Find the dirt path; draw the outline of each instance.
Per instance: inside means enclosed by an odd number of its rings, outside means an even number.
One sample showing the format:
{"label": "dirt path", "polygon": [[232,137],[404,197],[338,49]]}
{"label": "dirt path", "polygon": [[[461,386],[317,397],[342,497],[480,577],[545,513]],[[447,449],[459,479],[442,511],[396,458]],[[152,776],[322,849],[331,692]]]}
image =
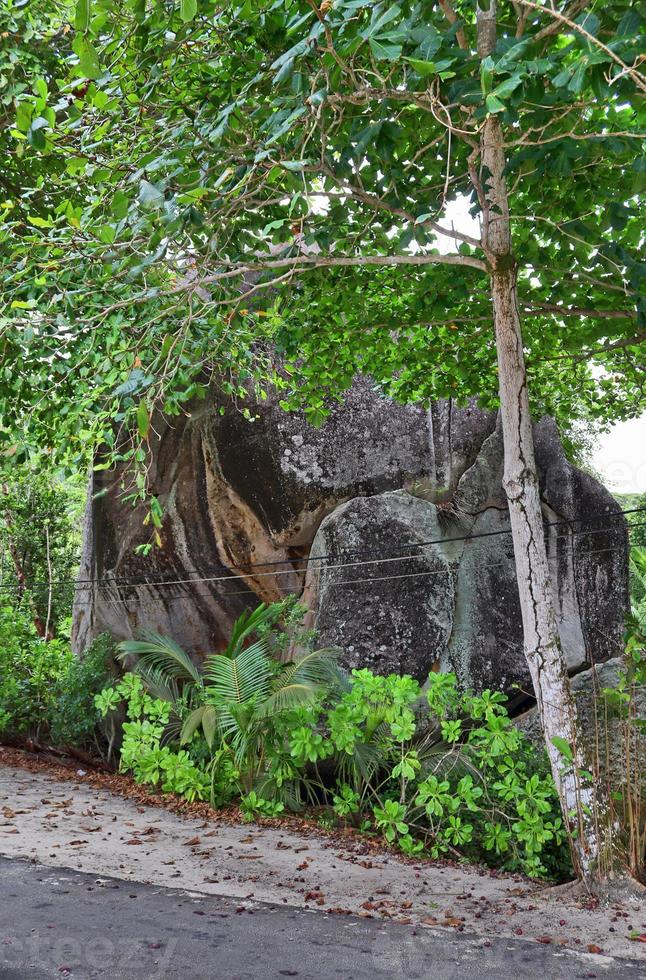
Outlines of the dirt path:
{"label": "dirt path", "polygon": [[630,939],[631,934],[646,934],[646,905],[633,899],[605,908],[558,898],[520,876],[500,875],[487,869],[427,862],[408,862],[360,840],[321,832],[231,823],[213,816],[178,814],[152,804],[144,806],[92,784],[88,775],[60,778],[35,764],[29,769],[15,767],[16,753],[0,750],[0,854],[10,858],[28,858],[50,867],[69,868],[162,886],[180,887],[196,893],[222,895],[250,902],[259,901],[434,927],[440,926],[486,936],[519,938],[569,947],[582,953],[597,968],[614,956],[646,959],[646,945]]}

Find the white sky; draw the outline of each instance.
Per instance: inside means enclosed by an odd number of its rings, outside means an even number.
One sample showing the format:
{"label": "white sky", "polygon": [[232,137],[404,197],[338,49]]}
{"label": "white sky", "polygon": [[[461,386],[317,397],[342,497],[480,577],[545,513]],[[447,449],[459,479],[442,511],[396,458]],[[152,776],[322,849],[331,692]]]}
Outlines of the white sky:
{"label": "white sky", "polygon": [[611,491],[630,493],[636,492],[641,493],[646,492],[646,413],[639,418],[616,424],[609,432],[598,439],[598,446],[592,461],[595,468]]}

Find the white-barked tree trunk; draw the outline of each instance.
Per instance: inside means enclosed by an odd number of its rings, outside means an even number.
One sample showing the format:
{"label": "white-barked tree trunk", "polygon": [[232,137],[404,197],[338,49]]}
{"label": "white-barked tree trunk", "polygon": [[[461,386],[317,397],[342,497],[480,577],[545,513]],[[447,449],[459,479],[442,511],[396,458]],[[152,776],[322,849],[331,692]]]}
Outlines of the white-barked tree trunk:
{"label": "white-barked tree trunk", "polygon": [[[565,821],[571,832],[575,870],[586,881],[600,872],[599,807],[591,781],[580,774],[588,769],[578,734],[577,714],[558,631],[544,533],[520,318],[517,299],[517,264],[513,256],[507,186],[504,174],[506,162],[503,131],[498,114],[489,114],[482,128],[480,142],[481,184],[479,190],[483,207],[483,245],[488,256],[498,362],[500,406],[504,447],[504,487],[508,501],[524,635],[524,650],[532,679],[541,724]],[[489,0],[488,10],[477,10],[479,58],[492,54],[496,43],[496,0]],[[557,747],[559,740],[566,742],[573,754],[570,762]]]}

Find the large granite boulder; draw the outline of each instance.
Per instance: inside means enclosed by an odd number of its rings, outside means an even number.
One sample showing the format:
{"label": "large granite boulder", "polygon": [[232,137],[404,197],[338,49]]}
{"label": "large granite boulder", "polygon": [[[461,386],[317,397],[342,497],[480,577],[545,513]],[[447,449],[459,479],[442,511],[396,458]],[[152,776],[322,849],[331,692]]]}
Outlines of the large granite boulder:
{"label": "large granite boulder", "polygon": [[[498,425],[483,440],[473,463],[461,472],[450,498],[418,500],[408,495],[386,494],[344,504],[323,521],[311,549],[312,558],[325,554],[368,555],[368,563],[345,567],[311,561],[304,596],[321,643],[341,646],[346,666],[381,664],[380,670],[406,670],[422,681],[430,670],[455,671],[462,688],[505,690],[516,704],[533,695],[532,683],[523,652],[523,635],[509,518],[502,486],[503,462],[502,436]],[[559,632],[571,673],[620,653],[627,602],[627,551],[626,528],[617,503],[597,481],[568,464],[553,420],[545,419],[535,426],[537,460],[542,484],[546,539]],[[436,543],[402,550],[402,544]]]}
{"label": "large granite boulder", "polygon": [[495,414],[439,403],[428,411],[419,406],[401,406],[381,396],[367,380],[359,379],[320,429],[311,427],[301,413],[285,413],[276,394],[241,407],[214,393],[185,416],[154,421],[149,485],[164,507],[163,546],[144,557],[134,549],[150,540],[150,529],[144,522],[147,507],[127,501],[128,474],[117,470],[94,471],[90,481],[81,567],[74,611],[73,645],[80,653],[97,634],[106,630],[119,638],[131,637],[141,626],[172,634],[188,649],[198,654],[224,645],[234,619],[247,607],[303,590],[304,562],[321,520],[345,500],[421,483],[439,495],[451,493],[464,469],[473,463],[484,435],[495,426]]}
{"label": "large granite boulder", "polygon": [[[196,656],[224,645],[234,619],[245,609],[292,592],[305,597],[322,643],[339,644],[347,664],[410,672],[423,679],[430,669],[455,669],[464,685],[530,688],[524,658],[508,518],[502,487],[502,444],[496,414],[442,402],[426,408],[396,405],[360,378],[320,429],[310,427],[301,413],[284,413],[276,395],[241,408],[212,393],[189,414],[169,421],[155,419],[149,487],[164,507],[162,545],[145,556],[135,549],[151,539],[144,505],[127,501],[127,474],[117,471],[94,471],[87,511],[82,565],[74,612],[74,646],[80,652],[104,629],[123,639],[144,626],[171,634]],[[627,602],[626,529],[617,504],[601,485],[567,463],[554,424],[546,419],[536,426],[537,453],[561,632],[572,670],[617,654]]]}
{"label": "large granite boulder", "polygon": [[[410,673],[423,680],[450,640],[455,604],[455,571],[459,558],[459,544],[440,547],[424,544],[444,537],[435,504],[402,491],[354,499],[340,506],[323,521],[312,545],[304,601],[311,611],[309,621],[314,625],[323,645],[341,647],[346,667],[367,667],[378,673]],[[324,561],[321,556],[340,555],[334,562]]]}

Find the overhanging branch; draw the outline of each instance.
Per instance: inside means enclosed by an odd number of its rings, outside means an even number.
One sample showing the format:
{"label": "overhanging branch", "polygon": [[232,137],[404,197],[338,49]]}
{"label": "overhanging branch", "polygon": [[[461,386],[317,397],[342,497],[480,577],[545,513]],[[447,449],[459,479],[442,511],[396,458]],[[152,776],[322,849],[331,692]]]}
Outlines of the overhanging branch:
{"label": "overhanging branch", "polygon": [[316,255],[256,260],[252,262],[219,261],[219,265],[225,267],[228,271],[215,273],[200,279],[199,285],[206,285],[249,272],[260,272],[271,269],[292,268],[296,271],[309,268],[376,266],[421,266],[435,264],[472,267],[482,272],[487,272],[487,266],[485,262],[473,256],[450,253],[448,254],[403,255],[329,256]]}
{"label": "overhanging branch", "polygon": [[610,311],[581,307],[564,307],[557,304],[545,303],[534,301],[523,308],[525,315],[539,314],[545,312],[551,312],[565,317],[574,316],[605,319],[636,319],[637,316],[636,311],[624,310],[614,310]]}

